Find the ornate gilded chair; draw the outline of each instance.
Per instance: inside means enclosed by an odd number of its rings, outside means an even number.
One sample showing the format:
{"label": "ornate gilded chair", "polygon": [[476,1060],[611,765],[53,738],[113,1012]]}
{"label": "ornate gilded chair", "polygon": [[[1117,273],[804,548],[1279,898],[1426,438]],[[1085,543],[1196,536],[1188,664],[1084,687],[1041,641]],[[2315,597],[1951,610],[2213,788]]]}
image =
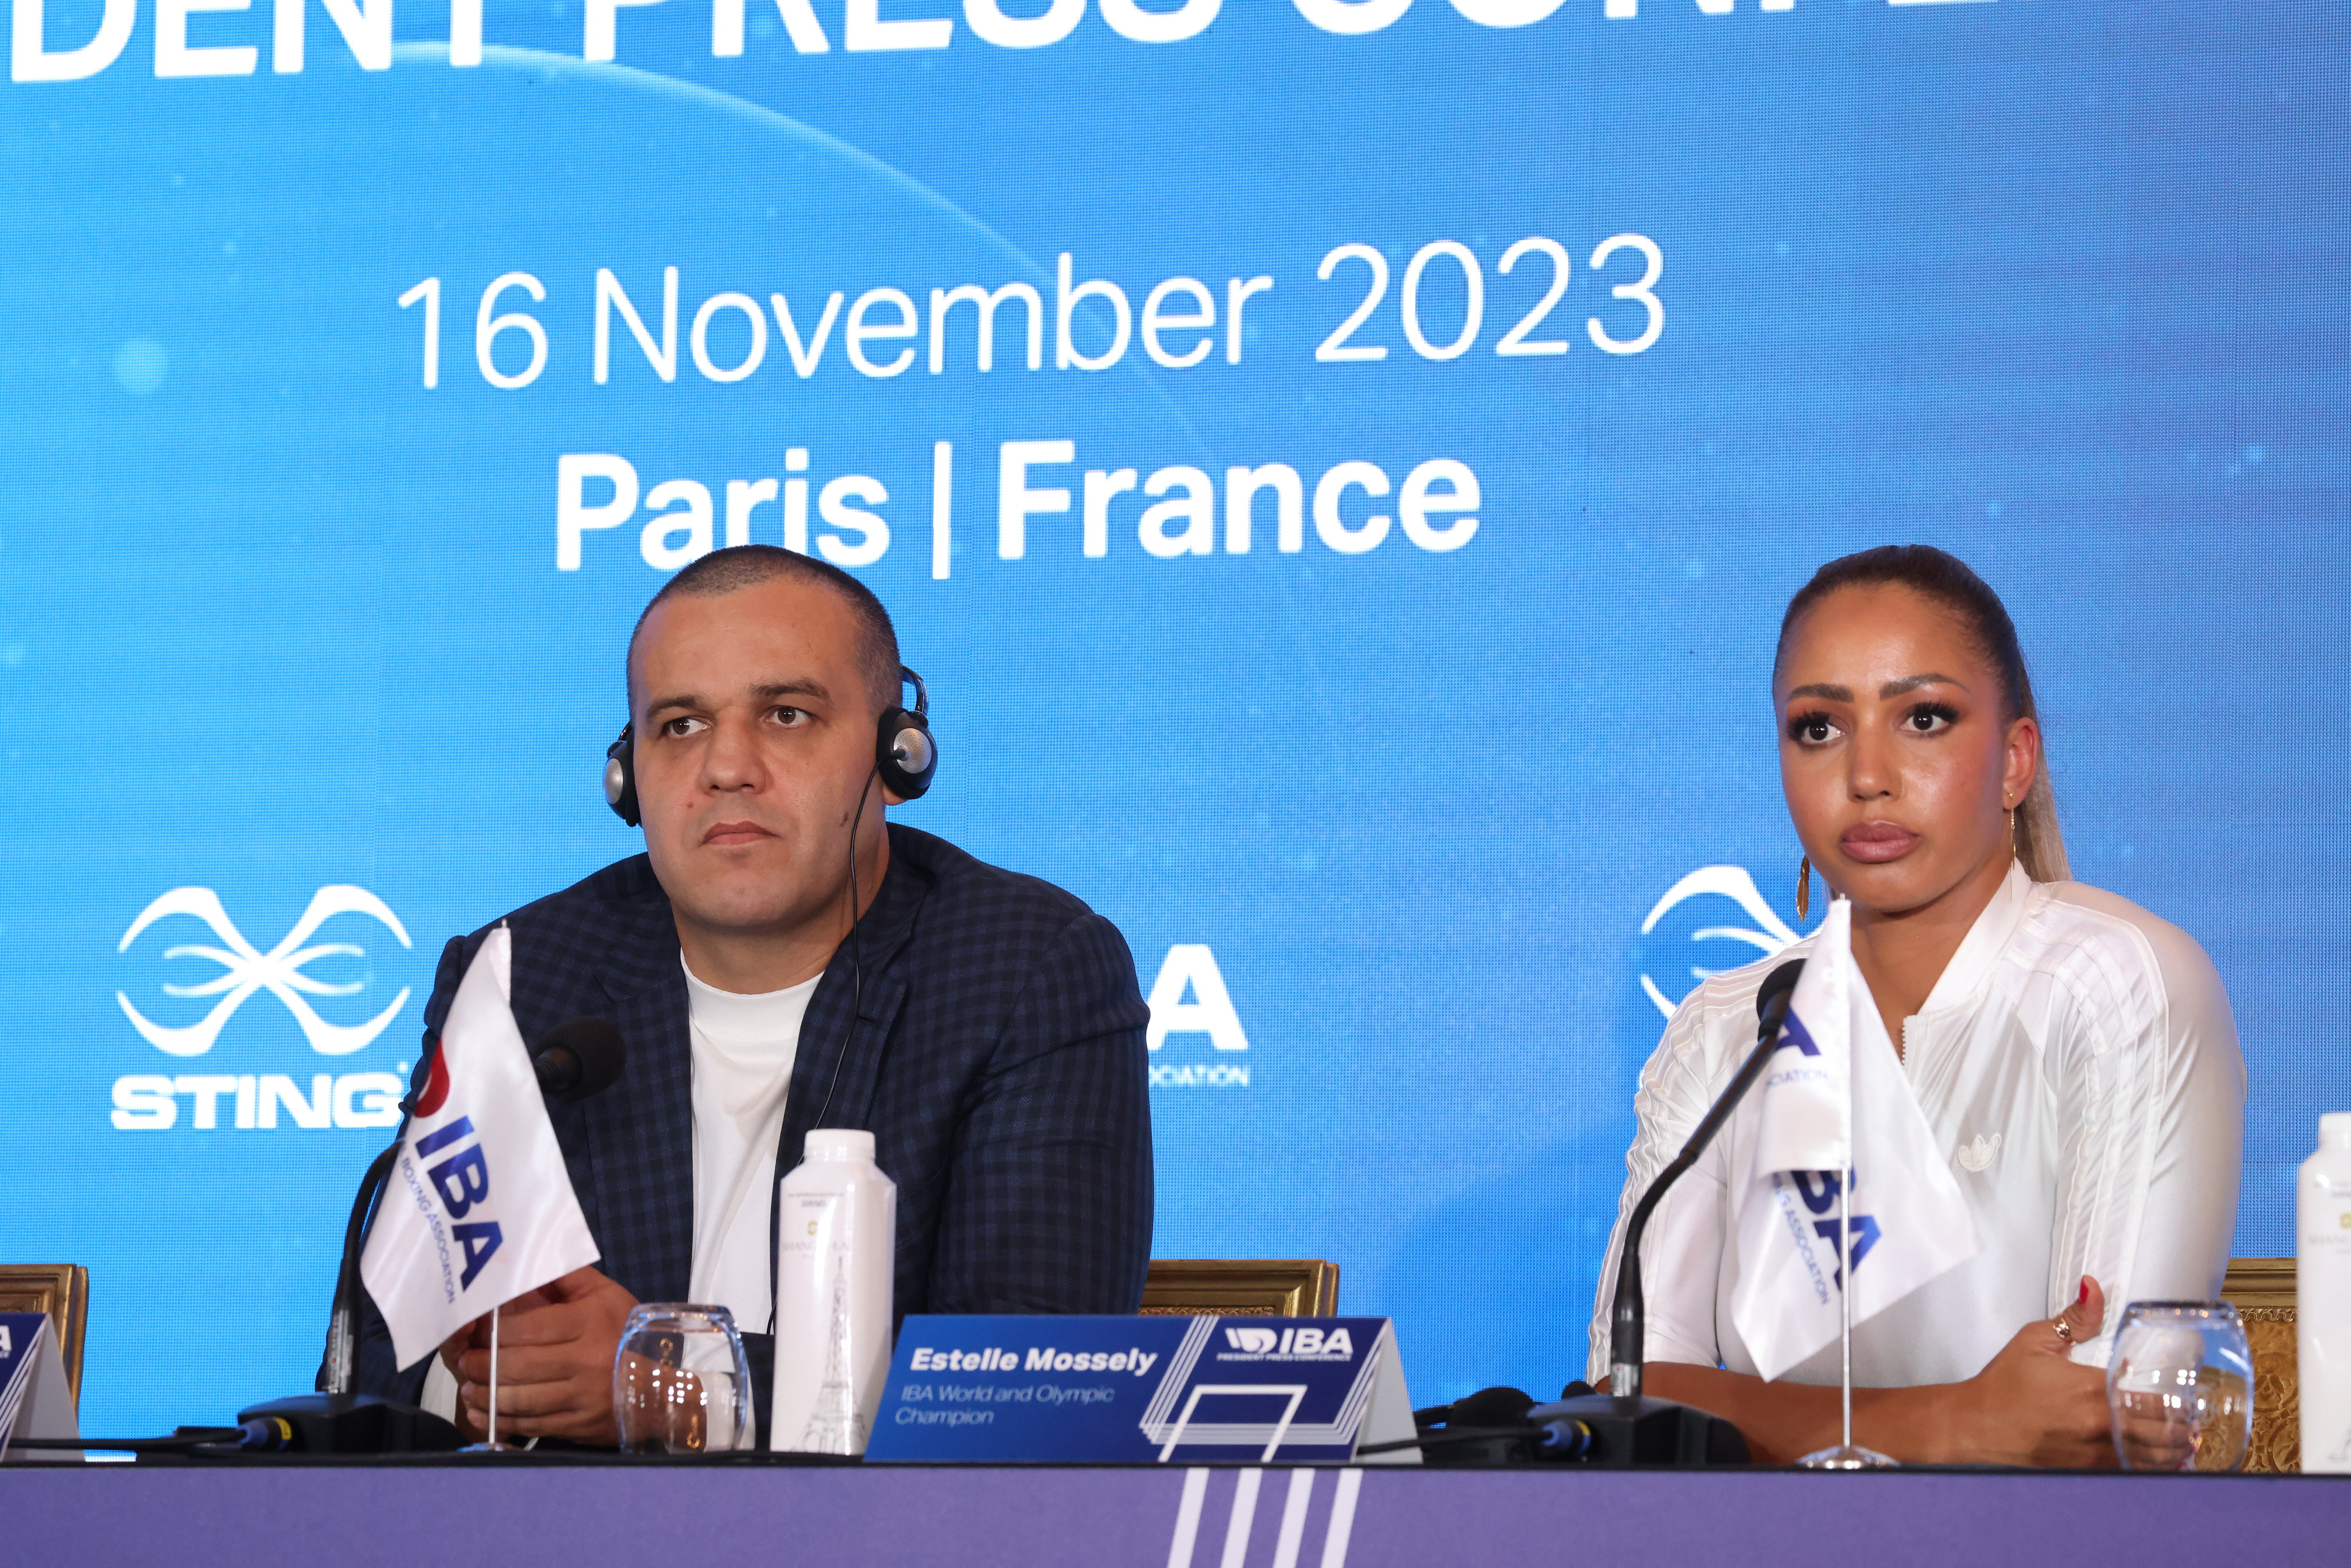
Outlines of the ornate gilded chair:
{"label": "ornate gilded chair", "polygon": [[1337,1312],[1339,1270],[1335,1263],[1316,1260],[1155,1260],[1151,1262],[1140,1312],[1144,1315],[1186,1315],[1331,1316]]}
{"label": "ornate gilded chair", "polygon": [[2252,1442],[2244,1468],[2247,1473],[2294,1473],[2300,1470],[2295,1268],[2294,1259],[2232,1259],[2226,1272],[2222,1296],[2238,1309],[2254,1360],[2254,1420]]}
{"label": "ornate gilded chair", "polygon": [[70,1395],[78,1407],[88,1307],[89,1278],[87,1268],[77,1265],[0,1265],[0,1312],[43,1312],[48,1314],[58,1344]]}

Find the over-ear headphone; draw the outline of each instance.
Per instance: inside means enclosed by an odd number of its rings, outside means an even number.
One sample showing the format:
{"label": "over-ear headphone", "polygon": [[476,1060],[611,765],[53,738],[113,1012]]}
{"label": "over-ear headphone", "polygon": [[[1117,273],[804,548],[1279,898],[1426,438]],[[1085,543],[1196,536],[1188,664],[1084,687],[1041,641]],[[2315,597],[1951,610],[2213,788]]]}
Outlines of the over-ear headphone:
{"label": "over-ear headphone", "polygon": [[939,758],[927,721],[927,690],[921,677],[909,667],[900,666],[901,687],[911,682],[915,691],[915,706],[912,711],[893,706],[880,716],[877,737],[876,770],[887,790],[908,801],[922,797],[932,785]]}
{"label": "over-ear headphone", "polygon": [[[912,684],[915,690],[915,706],[911,710],[893,706],[882,713],[877,725],[875,771],[889,791],[908,801],[922,797],[933,783],[938,762],[937,749],[927,722],[927,690],[922,679],[911,667],[900,666],[901,685]],[[611,809],[630,827],[641,825],[641,812],[633,773],[633,723],[627,725],[608,749],[603,777],[604,796]]]}
{"label": "over-ear headphone", "polygon": [[603,773],[603,791],[609,806],[627,825],[633,827],[640,825],[641,814],[633,775],[633,722],[626,726],[606,752],[608,759]]}

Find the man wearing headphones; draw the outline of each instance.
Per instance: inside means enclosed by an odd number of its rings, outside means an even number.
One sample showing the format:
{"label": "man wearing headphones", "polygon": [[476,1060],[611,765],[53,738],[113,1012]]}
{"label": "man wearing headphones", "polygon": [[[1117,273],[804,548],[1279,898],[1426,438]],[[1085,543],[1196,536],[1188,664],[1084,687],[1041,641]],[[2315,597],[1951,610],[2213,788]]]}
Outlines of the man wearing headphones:
{"label": "man wearing headphones", "polygon": [[[936,767],[919,679],[902,668],[887,612],[861,582],[824,562],[766,545],[709,553],[674,576],[643,613],[629,653],[630,725],[611,752],[607,800],[644,833],[646,852],[511,914],[513,1013],[527,1040],[580,1015],[611,1019],[628,1043],[624,1076],[598,1097],[549,1110],[601,1260],[507,1305],[501,1317],[500,1433],[612,1442],[611,1369],[622,1322],[640,1300],[726,1305],[746,1333],[763,1442],[772,1361],[773,1192],[813,1127],[868,1128],[898,1193],[894,1309],[906,1312],[1133,1312],[1140,1302],[1154,1219],[1144,1004],[1123,936],[1069,893],[976,861],[937,838],[883,821],[883,807],[921,795]],[[478,1436],[487,1408],[487,1326],[481,1323],[403,1375],[371,1301],[360,1336],[359,1386],[448,1413]],[[446,947],[424,1019],[433,1041],[467,964],[491,925]],[[904,680],[917,688],[915,710],[901,709]]]}

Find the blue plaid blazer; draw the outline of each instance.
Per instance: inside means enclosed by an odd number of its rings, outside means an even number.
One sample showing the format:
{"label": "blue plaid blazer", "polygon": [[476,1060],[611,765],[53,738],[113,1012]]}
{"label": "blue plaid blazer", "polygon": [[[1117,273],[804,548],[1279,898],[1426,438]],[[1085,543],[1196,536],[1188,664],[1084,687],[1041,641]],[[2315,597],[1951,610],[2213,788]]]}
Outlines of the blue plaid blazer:
{"label": "blue plaid blazer", "polygon": [[[824,973],[805,1015],[778,1153],[778,1172],[794,1167],[835,1072],[828,1125],[873,1131],[879,1165],[898,1186],[894,1309],[905,1313],[1133,1313],[1141,1301],[1154,1223],[1153,1169],[1144,1035],[1148,1016],[1123,935],[1075,897],[1044,882],[987,865],[935,837],[893,823],[885,880],[861,923],[862,1019],[847,1058],[852,1002],[850,946],[845,942]],[[685,1301],[689,1288],[694,1191],[688,1000],[670,903],[642,854],[511,914],[513,1012],[527,1041],[580,1015],[609,1019],[625,1038],[628,1056],[621,1082],[584,1103],[548,1107],[604,1272],[642,1301]],[[360,1389],[414,1403],[428,1364],[400,1373],[381,1316],[364,1301],[356,1379]],[[446,945],[423,1019],[434,1037],[466,966],[493,925]],[[744,1323],[764,1426],[772,1343]]]}

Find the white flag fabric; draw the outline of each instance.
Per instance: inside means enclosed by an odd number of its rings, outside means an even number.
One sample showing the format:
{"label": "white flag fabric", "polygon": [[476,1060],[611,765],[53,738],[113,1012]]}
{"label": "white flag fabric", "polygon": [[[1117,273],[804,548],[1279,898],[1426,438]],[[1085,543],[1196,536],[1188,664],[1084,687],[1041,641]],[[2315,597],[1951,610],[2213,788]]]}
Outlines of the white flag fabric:
{"label": "white flag fabric", "polygon": [[1779,1377],[1838,1338],[1846,1270],[1841,1266],[1838,1204],[1843,1170],[1851,1166],[1852,1322],[1857,1325],[1977,1253],[1980,1246],[1966,1200],[1936,1144],[1851,951],[1851,904],[1834,901],[1793,993],[1787,1027],[1762,1082],[1752,1162],[1738,1200],[1736,1243],[1740,1276],[1732,1298],[1733,1322],[1764,1379]]}
{"label": "white flag fabric", "polygon": [[425,1092],[420,1096],[361,1258],[361,1277],[389,1325],[399,1364],[404,1369],[432,1353],[461,1327],[514,1298],[599,1259],[568,1175],[528,1055],[510,1009],[511,936],[502,925],[479,947],[452,1001]]}

